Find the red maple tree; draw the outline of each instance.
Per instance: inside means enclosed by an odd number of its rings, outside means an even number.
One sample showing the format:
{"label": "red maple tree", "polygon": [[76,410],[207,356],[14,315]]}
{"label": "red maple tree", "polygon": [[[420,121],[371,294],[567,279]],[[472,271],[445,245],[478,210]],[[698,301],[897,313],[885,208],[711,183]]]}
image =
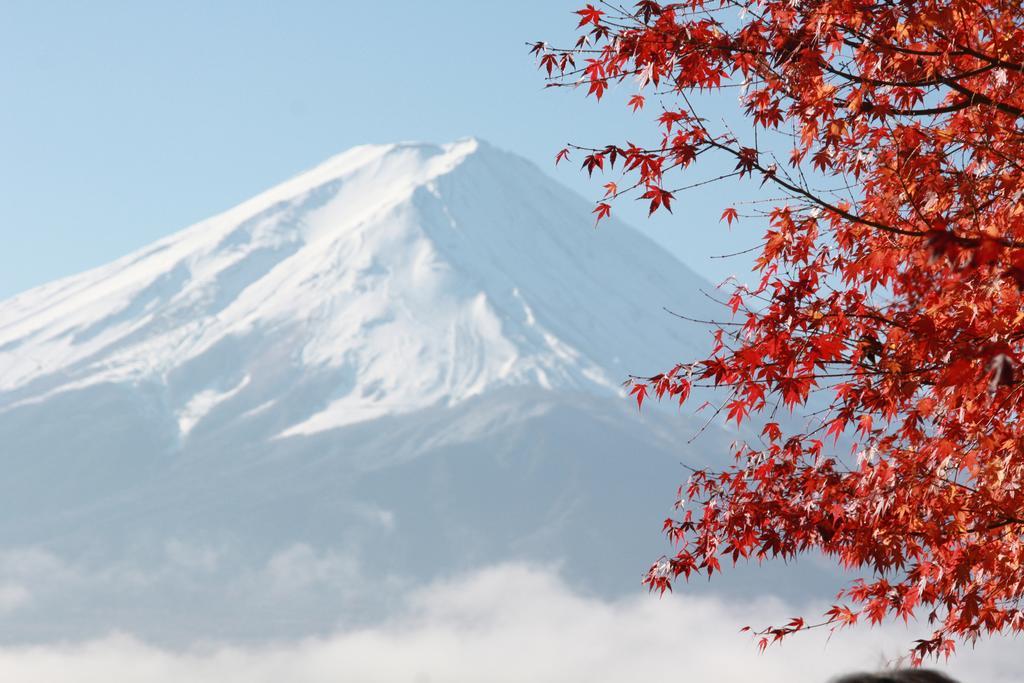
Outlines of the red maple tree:
{"label": "red maple tree", "polygon": [[[580,36],[574,46],[533,45],[550,86],[583,87],[598,100],[618,82],[639,90],[627,103],[636,112],[656,101],[660,144],[576,147],[589,173],[621,170],[626,183],[610,183],[595,210],[599,221],[610,214],[615,199],[630,195],[648,200],[650,211],[669,210],[682,182],[673,180],[715,154],[728,159],[732,174],[775,189],[784,196],[754,215],[768,224],[756,263],[757,286],[737,286],[727,303],[733,319],[715,325],[709,357],[634,382],[633,393],[640,404],[648,393],[684,402],[693,385],[712,384],[730,395],[717,409],[737,424],[757,415],[767,421],[779,405],[797,411],[820,399],[827,406],[812,427],[795,434],[769,420],[756,442],[737,445],[734,463],[721,471],[696,471],[680,492],[679,514],[664,525],[679,551],[651,567],[646,583],[663,592],[679,577],[720,572],[720,563],[819,551],[865,576],[847,587],[817,625],[798,620],[761,632],[761,647],[802,629],[925,616],[934,633],[913,646],[912,658],[952,653],[957,643],[995,632],[1024,631],[1024,385],[1020,366],[1024,333],[1024,5],[1004,0],[706,0],[670,3],[643,0],[630,9],[601,2],[578,11]],[[739,96],[742,133],[701,114],[708,94],[727,89]],[[723,206],[722,221],[746,220],[736,208]],[[836,443],[855,441],[850,453]]]}

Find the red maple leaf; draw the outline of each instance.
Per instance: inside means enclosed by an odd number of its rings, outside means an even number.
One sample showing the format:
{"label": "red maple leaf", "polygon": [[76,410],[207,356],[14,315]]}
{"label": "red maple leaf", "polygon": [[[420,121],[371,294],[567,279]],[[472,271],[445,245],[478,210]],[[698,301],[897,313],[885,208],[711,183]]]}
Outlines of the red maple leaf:
{"label": "red maple leaf", "polygon": [[581,17],[578,27],[582,27],[588,24],[592,24],[597,27],[600,24],[601,18],[605,13],[602,11],[597,9],[589,3],[584,9],[574,12]]}

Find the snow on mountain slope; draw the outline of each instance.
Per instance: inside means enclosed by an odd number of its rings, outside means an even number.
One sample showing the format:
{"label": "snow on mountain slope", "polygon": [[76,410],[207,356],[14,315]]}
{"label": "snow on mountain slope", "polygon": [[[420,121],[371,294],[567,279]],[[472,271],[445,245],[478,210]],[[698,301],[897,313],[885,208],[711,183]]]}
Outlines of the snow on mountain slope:
{"label": "snow on mountain slope", "polygon": [[[101,268],[28,291],[0,304],[0,409],[43,400],[61,392],[104,383],[156,383],[164,386],[183,439],[216,408],[233,404],[238,414],[271,409],[286,388],[296,388],[281,437],[309,434],[434,405],[454,405],[494,387],[536,385],[550,389],[614,392],[628,373],[659,369],[691,350],[679,323],[661,309],[692,299],[700,280],[642,236],[616,222],[595,231],[582,201],[556,185],[530,163],[472,139],[442,146],[407,144],[357,147],[228,211]],[[310,387],[311,373],[322,379]]]}

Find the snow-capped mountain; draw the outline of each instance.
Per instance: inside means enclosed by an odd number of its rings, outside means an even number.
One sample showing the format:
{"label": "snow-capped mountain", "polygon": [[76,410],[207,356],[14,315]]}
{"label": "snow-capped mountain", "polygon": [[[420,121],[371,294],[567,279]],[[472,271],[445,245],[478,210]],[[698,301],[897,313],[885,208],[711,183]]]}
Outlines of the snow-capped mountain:
{"label": "snow-capped mountain", "polygon": [[218,411],[221,421],[268,413],[280,428],[277,437],[312,434],[383,416],[460,403],[497,387],[523,385],[565,390],[616,391],[628,372],[659,368],[688,350],[678,323],[661,309],[693,295],[700,281],[640,235],[617,224],[595,231],[582,203],[554,184],[529,163],[472,139],[443,146],[409,144],[358,147],[233,209],[102,268],[41,287],[0,304],[0,388],[5,406],[16,406],[95,385],[152,383],[164,388],[182,439]]}
{"label": "snow-capped mountain", "polygon": [[[620,395],[627,374],[655,372],[704,348],[706,335],[664,312],[665,307],[705,315],[700,279],[642,235],[613,220],[595,231],[589,205],[526,161],[473,139],[446,145],[405,144],[358,147],[221,214],[104,267],[33,289],[0,304],[0,612],[10,639],[102,633],[115,628],[173,640],[207,633],[228,638],[303,633],[386,611],[389,595],[415,582],[512,558],[557,564],[579,584],[610,593],[637,590],[644,567],[667,549],[658,530],[683,476],[678,461],[702,457],[687,441],[700,423],[669,412],[639,412]],[[711,428],[701,440],[701,451],[724,452],[729,435]]]}

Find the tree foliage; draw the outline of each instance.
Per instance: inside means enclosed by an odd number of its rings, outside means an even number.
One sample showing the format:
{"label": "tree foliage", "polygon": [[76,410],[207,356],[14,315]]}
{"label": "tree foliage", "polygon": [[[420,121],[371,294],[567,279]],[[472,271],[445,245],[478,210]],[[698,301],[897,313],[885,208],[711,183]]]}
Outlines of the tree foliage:
{"label": "tree foliage", "polygon": [[[709,356],[634,382],[633,393],[640,404],[648,394],[684,402],[695,384],[724,388],[730,397],[717,409],[737,425],[758,416],[764,426],[759,441],[737,445],[733,464],[721,471],[697,470],[680,490],[679,512],[664,525],[678,552],[652,566],[646,581],[653,590],[667,591],[678,578],[719,572],[721,563],[820,552],[861,573],[816,625],[799,620],[761,631],[761,646],[808,628],[923,616],[934,632],[913,647],[913,658],[952,653],[957,643],[1000,631],[1024,631],[1024,388],[1020,366],[1024,336],[1024,6],[1001,0],[691,0],[682,4],[643,0],[630,9],[599,2],[578,11],[580,38],[574,46],[533,45],[550,86],[582,87],[598,100],[618,82],[637,89],[627,104],[659,131],[660,143],[646,147],[625,143],[576,148],[588,173],[623,172],[594,210],[599,221],[611,214],[615,200],[630,196],[645,199],[651,211],[671,210],[683,179],[714,154],[729,160],[731,174],[774,189],[781,197],[761,212],[722,206],[724,223],[760,218],[767,227],[756,263],[756,285],[738,286],[726,303],[733,319],[715,324]],[[744,128],[715,124],[701,105],[717,91],[737,94]],[[791,434],[772,417],[779,407],[805,412],[809,399],[829,406],[803,431]],[[835,444],[855,440],[852,452]]]}

